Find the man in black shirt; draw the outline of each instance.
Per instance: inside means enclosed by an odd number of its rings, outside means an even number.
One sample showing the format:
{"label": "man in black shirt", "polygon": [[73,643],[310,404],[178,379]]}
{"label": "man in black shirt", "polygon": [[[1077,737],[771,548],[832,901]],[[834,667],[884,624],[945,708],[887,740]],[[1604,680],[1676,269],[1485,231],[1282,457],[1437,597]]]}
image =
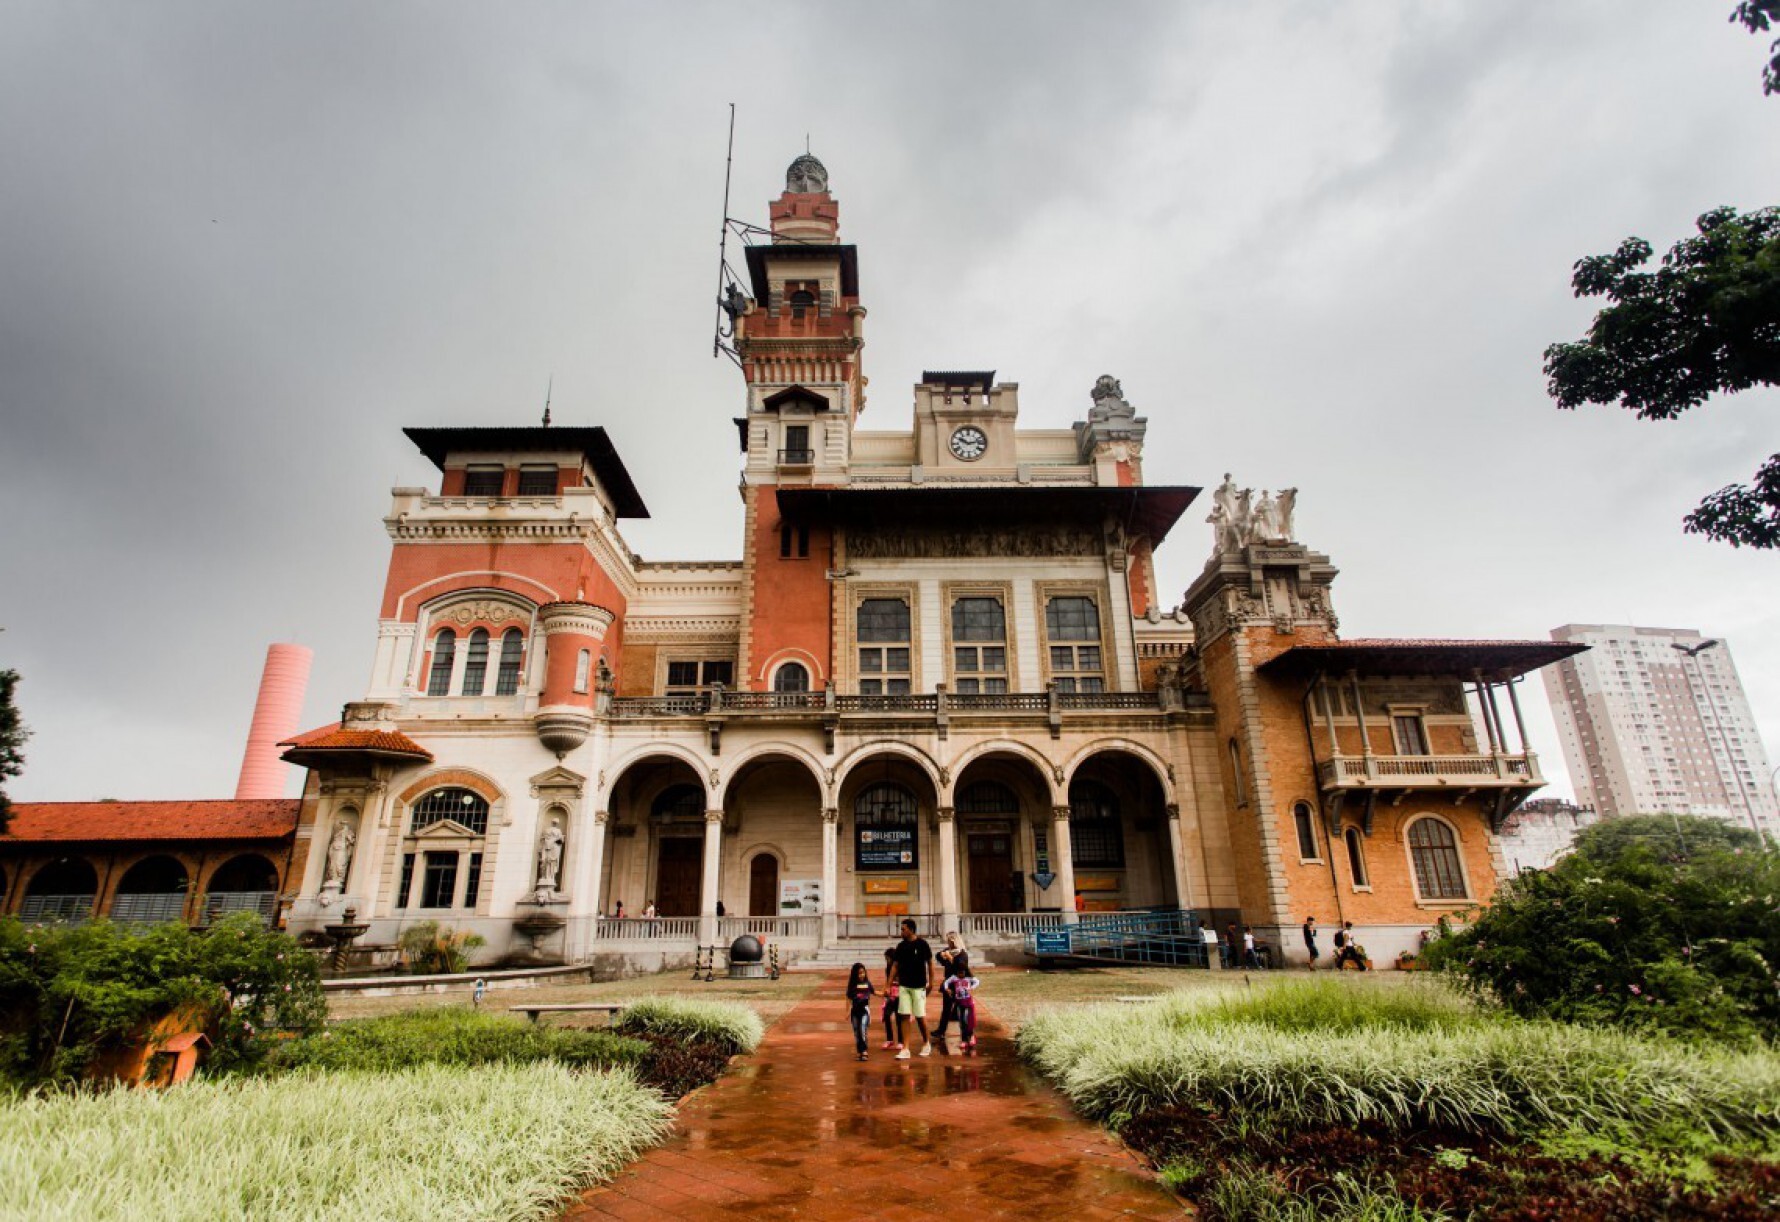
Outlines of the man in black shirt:
{"label": "man in black shirt", "polygon": [[924,1041],[920,1056],[931,1056],[931,1044],[925,1022],[926,993],[930,987],[934,957],[930,946],[924,939],[917,937],[917,926],[914,920],[905,918],[901,923],[901,940],[893,950],[896,979],[899,989],[897,1016],[898,1041],[901,1045],[895,1059],[910,1059],[906,1036],[906,1020],[912,1016]]}

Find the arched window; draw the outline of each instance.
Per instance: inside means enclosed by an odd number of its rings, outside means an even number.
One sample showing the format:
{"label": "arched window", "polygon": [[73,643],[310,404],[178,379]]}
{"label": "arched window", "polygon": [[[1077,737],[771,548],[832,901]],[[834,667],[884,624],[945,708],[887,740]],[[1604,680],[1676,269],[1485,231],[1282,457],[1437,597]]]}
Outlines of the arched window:
{"label": "arched window", "polygon": [[17,915],[25,922],[60,920],[75,922],[84,921],[90,915],[98,886],[97,874],[89,863],[80,859],[64,858],[38,869],[27,884]]}
{"label": "arched window", "polygon": [[800,289],[793,292],[790,296],[791,312],[793,319],[803,319],[816,303],[815,295],[807,289]]}
{"label": "arched window", "polygon": [[468,789],[456,787],[447,787],[428,792],[414,805],[410,826],[410,835],[438,823],[448,821],[458,824],[474,834],[481,835],[486,833],[490,805],[482,796]]}
{"label": "arched window", "polygon": [[917,803],[913,793],[903,786],[890,782],[881,782],[862,789],[855,798],[853,807],[856,850],[856,868],[864,871],[913,870],[918,868],[918,826]]}
{"label": "arched window", "polygon": [[775,671],[773,687],[774,692],[791,693],[807,692],[809,688],[809,671],[798,662],[786,662]]}
{"label": "arched window", "polygon": [[189,880],[185,867],[176,859],[161,854],[138,861],[125,872],[110,905],[109,917],[115,922],[127,924],[154,924],[182,920]]}
{"label": "arched window", "polygon": [[496,696],[514,695],[519,691],[521,681],[524,647],[524,635],[518,628],[511,628],[502,634],[495,692]]}
{"label": "arched window", "polygon": [[684,784],[671,786],[661,792],[652,803],[651,815],[654,820],[665,822],[702,820],[706,809],[703,795],[698,786]]}
{"label": "arched window", "polygon": [[1463,866],[1455,834],[1449,824],[1431,817],[1423,817],[1413,822],[1407,833],[1418,892],[1423,900],[1462,900],[1468,898]]}
{"label": "arched window", "polygon": [[485,685],[489,654],[489,632],[483,628],[476,628],[470,633],[468,650],[461,694],[467,696],[481,696]]}
{"label": "arched window", "polygon": [[1122,868],[1125,864],[1121,817],[1116,797],[1105,785],[1092,781],[1077,781],[1071,784],[1069,794],[1071,814],[1070,829],[1072,860],[1076,868]]}
{"label": "arched window", "polygon": [[444,696],[449,694],[455,651],[455,634],[450,628],[442,628],[435,637],[432,661],[427,690],[428,696]]}
{"label": "arched window", "polygon": [[1344,836],[1350,867],[1353,887],[1366,887],[1370,885],[1363,849],[1361,832],[1358,828],[1350,827],[1345,830]]}
{"label": "arched window", "polygon": [[1294,821],[1301,860],[1314,860],[1318,858],[1317,844],[1314,829],[1313,809],[1307,802],[1297,802],[1293,808]]}
{"label": "arched window", "polygon": [[268,860],[257,854],[245,854],[230,859],[212,874],[206,888],[206,917],[212,920],[224,913],[235,911],[257,911],[264,919],[275,917],[279,883],[277,871]]}
{"label": "arched window", "polygon": [[958,796],[955,809],[961,815],[1016,815],[1020,812],[1017,796],[1005,785],[991,781],[980,781],[965,787]]}

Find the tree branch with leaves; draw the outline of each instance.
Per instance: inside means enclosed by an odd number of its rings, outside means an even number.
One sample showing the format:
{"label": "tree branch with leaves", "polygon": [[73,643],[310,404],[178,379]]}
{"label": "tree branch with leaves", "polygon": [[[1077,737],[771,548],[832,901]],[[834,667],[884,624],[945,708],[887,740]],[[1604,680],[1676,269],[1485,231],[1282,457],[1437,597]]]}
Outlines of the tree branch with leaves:
{"label": "tree branch with leaves", "polygon": [[[1697,218],[1698,234],[1676,243],[1654,270],[1647,269],[1654,250],[1643,238],[1628,238],[1611,254],[1587,257],[1574,264],[1572,283],[1576,296],[1607,299],[1582,341],[1550,345],[1544,355],[1548,389],[1560,408],[1573,409],[1585,403],[1619,404],[1644,419],[1669,420],[1719,394],[1780,384],[1780,208],[1767,208],[1745,213],[1723,206]],[[1730,485],[1707,497],[1685,521],[1685,530],[1737,546],[1780,548],[1780,456],[1768,459],[1751,485]]]}
{"label": "tree branch with leaves", "polygon": [[[23,746],[30,733],[23,723],[14,699],[19,676],[15,670],[0,671],[0,783],[22,774],[24,761]],[[10,819],[11,805],[4,790],[0,787],[0,833],[5,833]]]}

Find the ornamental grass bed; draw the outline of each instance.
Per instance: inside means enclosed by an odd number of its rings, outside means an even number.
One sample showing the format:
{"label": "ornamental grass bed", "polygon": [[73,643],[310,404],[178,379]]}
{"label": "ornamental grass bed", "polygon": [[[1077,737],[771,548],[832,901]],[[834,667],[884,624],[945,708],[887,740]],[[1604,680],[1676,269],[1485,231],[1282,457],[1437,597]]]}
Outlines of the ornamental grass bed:
{"label": "ornamental grass bed", "polygon": [[8,1186],[0,1213],[36,1219],[304,1219],[350,1217],[441,1222],[448,1219],[541,1219],[555,1216],[580,1190],[604,1180],[667,1133],[672,1109],[659,1093],[638,1083],[628,1070],[588,1072],[544,1062],[531,1064],[425,1065],[397,1072],[298,1073],[194,1082],[173,1090],[17,1095],[0,1105],[0,1181]]}
{"label": "ornamental grass bed", "polygon": [[1697,1044],[1482,1012],[1435,981],[1415,981],[1384,987],[1343,978],[1280,984],[1263,990],[1180,993],[1143,1006],[1101,1005],[1045,1013],[1024,1025],[1017,1039],[1021,1053],[1088,1115],[1111,1124],[1212,1218],[1460,1218],[1763,1217],[1780,1209],[1780,1055],[1771,1049]]}

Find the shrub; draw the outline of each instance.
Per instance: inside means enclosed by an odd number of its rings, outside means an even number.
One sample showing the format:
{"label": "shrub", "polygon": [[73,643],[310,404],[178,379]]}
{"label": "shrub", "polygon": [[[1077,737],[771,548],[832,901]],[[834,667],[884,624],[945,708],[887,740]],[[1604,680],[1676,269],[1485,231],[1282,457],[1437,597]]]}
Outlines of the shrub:
{"label": "shrub", "polygon": [[[1780,1137],[1780,1056],[1767,1051],[1689,1048],[1629,1033],[1552,1023],[1499,1020],[1466,1011],[1429,989],[1407,989],[1395,1005],[1386,990],[1350,991],[1343,981],[1299,983],[1276,1002],[1260,991],[1252,999],[1177,995],[1145,1007],[1099,1006],[1042,1015],[1021,1028],[1018,1048],[1086,1113],[1098,1117],[1121,1111],[1136,1115],[1177,1104],[1278,1126],[1378,1124],[1397,1132],[1427,1128],[1512,1135],[1556,1128],[1689,1128],[1731,1143]],[[1380,1018],[1372,1025],[1355,1025],[1355,1002],[1375,1004]]]}
{"label": "shrub", "polygon": [[720,1046],[726,1055],[751,1052],[764,1036],[764,1024],[752,1009],[736,1003],[672,997],[649,997],[627,1005],[614,1025],[614,1029],[627,1034],[662,1036],[687,1042],[708,1042]]}
{"label": "shrub", "polygon": [[1644,1027],[1687,1038],[1780,1039],[1780,852],[1763,848],[1754,834],[1713,819],[1654,816],[1608,820],[1580,833],[1573,851],[1549,870],[1527,872],[1501,886],[1488,909],[1471,926],[1429,943],[1426,962],[1462,982],[1477,994],[1521,1015]]}
{"label": "shrub", "polygon": [[355,1217],[433,1222],[449,1218],[541,1219],[555,1217],[579,1190],[608,1177],[667,1132],[671,1113],[666,1103],[623,1071],[579,1074],[559,1065],[487,1065],[472,1068],[431,1065],[393,1074],[298,1075],[197,1081],[168,1092],[59,1093],[0,1103],[0,1177],[7,1185],[6,1212],[18,1217],[200,1220],[229,1217],[284,1220]]}
{"label": "shrub", "polygon": [[482,935],[445,929],[436,921],[425,921],[410,927],[402,932],[398,940],[410,974],[422,975],[463,973],[469,967],[469,953],[487,944]]}
{"label": "shrub", "polygon": [[212,1063],[221,1066],[250,1061],[263,1053],[268,1035],[276,1030],[304,1032],[318,1029],[326,1013],[316,960],[286,935],[266,928],[254,914],[239,912],[202,931],[174,923],[144,928],[97,922],[78,925],[27,926],[15,918],[0,919],[0,1075],[18,1084],[79,1078],[98,1055],[127,1043],[151,1024],[181,1009],[211,1015]]}
{"label": "shrub", "polygon": [[264,1067],[276,1071],[310,1068],[328,1071],[395,1071],[426,1064],[462,1066],[543,1061],[584,1068],[638,1065],[648,1050],[643,1042],[606,1032],[543,1026],[513,1016],[483,1012],[462,1007],[448,1007],[338,1023],[322,1033],[286,1043],[270,1052]]}

